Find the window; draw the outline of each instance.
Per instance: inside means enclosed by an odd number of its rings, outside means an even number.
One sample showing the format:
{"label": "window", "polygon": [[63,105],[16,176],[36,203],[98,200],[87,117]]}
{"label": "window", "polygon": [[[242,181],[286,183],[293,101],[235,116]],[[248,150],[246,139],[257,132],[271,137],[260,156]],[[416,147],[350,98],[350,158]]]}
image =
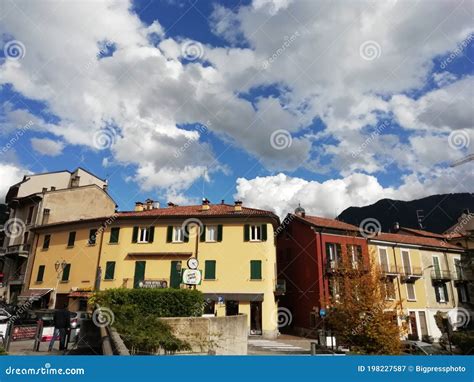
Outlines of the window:
{"label": "window", "polygon": [[29,236],[29,232],[25,232],[23,236],[23,244],[27,244],[28,242]]}
{"label": "window", "polygon": [[208,300],[205,302],[203,314],[208,315],[214,315],[215,313],[215,301],[211,300]]}
{"label": "window", "polygon": [[65,265],[62,272],[62,281],[68,281],[69,279],[71,264],[65,264]]}
{"label": "window", "polygon": [[407,294],[407,300],[410,301],[416,301],[415,287],[413,283],[408,283],[406,284]]}
{"label": "window", "polygon": [[330,278],[329,281],[329,290],[331,298],[334,301],[338,301],[340,296],[340,287],[339,280],[335,278]]}
{"label": "window", "polygon": [[266,224],[254,225],[247,225],[247,223],[244,227],[244,241],[266,241],[267,239],[267,226]]}
{"label": "window", "polygon": [[40,265],[38,269],[38,271],[36,281],[38,282],[42,282],[43,280],[45,269],[45,265]]}
{"label": "window", "polygon": [[389,263],[387,249],[385,248],[379,248],[379,258],[380,264],[382,271],[387,272],[389,271]]}
{"label": "window", "polygon": [[90,245],[94,245],[96,244],[97,234],[97,229],[92,229],[89,231],[89,235],[88,244]]}
{"label": "window", "polygon": [[205,263],[205,276],[204,278],[208,280],[215,280],[216,278],[216,261],[214,260],[206,260]]}
{"label": "window", "polygon": [[439,259],[437,256],[433,256],[432,261],[433,259],[433,267],[434,273],[437,278],[441,277],[441,269]]}
{"label": "window", "polygon": [[353,269],[358,269],[360,264],[361,266],[363,261],[362,256],[362,247],[359,245],[348,245],[347,247],[349,255],[350,255]]}
{"label": "window", "polygon": [[114,227],[110,229],[112,230],[111,231],[110,236],[109,243],[118,243],[119,241],[120,227]]}
{"label": "window", "polygon": [[468,297],[466,287],[466,285],[462,284],[458,286],[458,298],[460,302],[464,303],[468,302]]}
{"label": "window", "polygon": [[41,247],[45,250],[49,248],[51,239],[51,235],[47,234],[49,235],[45,235],[44,238],[43,243],[43,247]]}
{"label": "window", "polygon": [[206,230],[206,242],[213,242],[217,241],[217,226],[207,226],[205,230]]}
{"label": "window", "polygon": [[173,242],[183,242],[184,240],[184,230],[182,226],[176,226],[174,227],[173,228]]}
{"label": "window", "polygon": [[385,289],[386,299],[390,300],[394,300],[396,298],[395,289],[394,283],[392,279],[386,279],[385,282]]}
{"label": "window", "polygon": [[454,259],[454,265],[456,277],[459,280],[464,280],[463,269],[460,259]]}
{"label": "window", "polygon": [[404,274],[407,275],[411,275],[412,273],[411,266],[410,255],[409,251],[405,250],[402,250],[401,252],[404,270]]}
{"label": "window", "polygon": [[262,275],[261,262],[260,260],[251,260],[250,263],[250,279],[253,280],[260,280],[262,279]]}
{"label": "window", "polygon": [[115,262],[113,261],[109,261],[111,262],[106,262],[105,276],[104,279],[107,280],[113,280],[114,278],[115,266]]}
{"label": "window", "polygon": [[332,269],[337,268],[338,264],[341,262],[342,258],[342,252],[341,245],[337,243],[326,243],[326,248],[327,266]]}
{"label": "window", "polygon": [[75,231],[69,233],[68,244],[67,246],[69,247],[73,247],[75,243],[76,233]]}
{"label": "window", "polygon": [[154,231],[155,227],[154,226],[146,227],[139,227],[137,226],[133,228],[132,243],[152,243],[154,240]]}
{"label": "window", "polygon": [[448,297],[448,293],[446,284],[438,284],[434,286],[435,289],[436,301],[440,303],[445,303],[449,301]]}
{"label": "window", "polygon": [[30,206],[28,212],[26,224],[31,224],[33,217],[34,210],[34,206]]}

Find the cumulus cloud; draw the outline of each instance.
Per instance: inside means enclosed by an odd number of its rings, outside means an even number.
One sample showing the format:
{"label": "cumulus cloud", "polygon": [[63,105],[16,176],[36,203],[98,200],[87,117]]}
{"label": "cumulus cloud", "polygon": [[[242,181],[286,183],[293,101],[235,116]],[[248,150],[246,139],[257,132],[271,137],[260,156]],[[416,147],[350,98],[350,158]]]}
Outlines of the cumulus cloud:
{"label": "cumulus cloud", "polygon": [[259,177],[253,179],[237,178],[235,198],[249,205],[273,211],[282,218],[289,212],[293,212],[300,202],[309,215],[313,215],[334,218],[340,214],[343,210],[351,206],[362,206],[373,203],[383,198],[390,198],[400,200],[409,200],[423,197],[437,193],[471,192],[474,185],[474,175],[470,172],[468,166],[434,173],[430,178],[419,179],[416,175],[409,175],[402,178],[402,184],[397,187],[384,187],[374,176],[358,173],[353,174],[343,178],[326,180],[322,182],[305,180],[301,178],[288,176],[282,173],[273,176]]}
{"label": "cumulus cloud", "polygon": [[0,187],[0,203],[4,203],[6,194],[10,186],[22,180],[24,175],[30,173],[27,170],[15,164],[11,163],[0,163],[0,180],[1,178]]}
{"label": "cumulus cloud", "polygon": [[51,156],[57,156],[61,154],[64,148],[64,143],[60,141],[53,140],[45,138],[31,138],[31,145],[35,151],[42,155]]}

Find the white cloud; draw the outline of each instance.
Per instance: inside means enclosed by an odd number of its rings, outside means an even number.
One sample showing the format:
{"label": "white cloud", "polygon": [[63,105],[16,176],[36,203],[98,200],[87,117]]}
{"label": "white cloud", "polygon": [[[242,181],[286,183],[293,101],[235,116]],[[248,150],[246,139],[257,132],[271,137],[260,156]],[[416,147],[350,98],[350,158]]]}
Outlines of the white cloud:
{"label": "white cloud", "polygon": [[413,174],[402,178],[402,184],[397,187],[383,187],[375,177],[366,174],[356,173],[340,179],[331,179],[323,182],[311,181],[295,177],[291,177],[281,173],[275,176],[259,177],[253,179],[237,178],[235,199],[243,200],[244,204],[273,211],[282,218],[289,212],[293,212],[300,202],[305,209],[307,214],[334,218],[347,208],[351,206],[361,206],[373,203],[383,198],[390,198],[400,200],[409,200],[438,193],[471,192],[474,186],[474,175],[469,170],[468,166],[434,172],[430,178],[420,179]]}
{"label": "white cloud", "polygon": [[35,151],[42,155],[51,156],[57,156],[61,154],[64,148],[64,143],[60,141],[53,140],[45,138],[44,139],[38,138],[31,138],[31,145]]}
{"label": "white cloud", "polygon": [[4,203],[6,194],[10,186],[21,181],[24,175],[30,172],[26,170],[17,165],[12,163],[0,163],[0,180],[1,178],[0,187],[0,203]]}

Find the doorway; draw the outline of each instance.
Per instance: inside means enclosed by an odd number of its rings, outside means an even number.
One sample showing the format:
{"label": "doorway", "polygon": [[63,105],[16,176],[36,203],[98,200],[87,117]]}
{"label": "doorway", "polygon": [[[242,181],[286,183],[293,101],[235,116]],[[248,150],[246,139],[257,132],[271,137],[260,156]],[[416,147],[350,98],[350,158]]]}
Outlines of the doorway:
{"label": "doorway", "polygon": [[230,301],[226,301],[226,316],[231,316],[238,315],[239,313],[239,305],[238,301],[228,300]]}
{"label": "doorway", "polygon": [[134,283],[134,288],[139,288],[141,283],[145,280],[145,275],[146,261],[136,261],[135,264]]}
{"label": "doorway", "polygon": [[410,312],[409,313],[409,318],[410,322],[411,334],[414,339],[419,340],[419,338],[417,326],[416,312],[412,311]]}
{"label": "doorway", "polygon": [[259,301],[254,301],[250,303],[250,334],[253,335],[261,335],[262,333],[262,303]]}
{"label": "doorway", "polygon": [[182,262],[180,261],[171,261],[170,280],[170,287],[173,288],[178,289],[180,288],[181,280],[181,270]]}

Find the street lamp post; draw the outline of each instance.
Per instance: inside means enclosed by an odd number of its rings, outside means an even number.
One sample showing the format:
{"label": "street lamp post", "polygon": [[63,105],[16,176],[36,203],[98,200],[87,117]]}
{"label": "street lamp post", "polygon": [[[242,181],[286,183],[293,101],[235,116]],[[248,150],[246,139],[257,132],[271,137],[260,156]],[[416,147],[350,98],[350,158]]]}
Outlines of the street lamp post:
{"label": "street lamp post", "polygon": [[57,273],[57,280],[56,287],[54,291],[54,297],[52,300],[52,306],[50,306],[53,310],[56,303],[57,293],[57,291],[59,284],[60,279],[63,273],[65,266],[66,268],[67,263],[63,260],[61,263],[58,261],[56,261],[54,265]]}

